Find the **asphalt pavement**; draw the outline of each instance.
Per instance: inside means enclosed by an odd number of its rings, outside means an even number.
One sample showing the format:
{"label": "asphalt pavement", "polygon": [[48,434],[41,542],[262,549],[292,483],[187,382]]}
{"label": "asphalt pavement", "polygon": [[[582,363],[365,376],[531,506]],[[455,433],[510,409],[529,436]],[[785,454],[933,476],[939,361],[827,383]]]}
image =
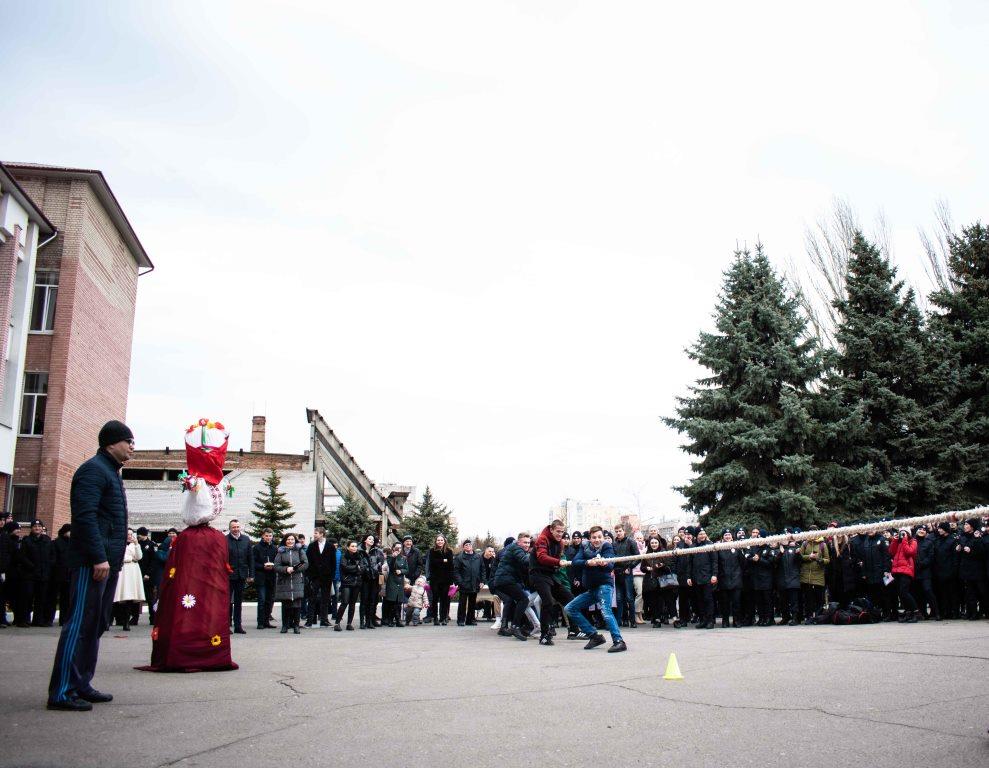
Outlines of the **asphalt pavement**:
{"label": "asphalt pavement", "polygon": [[[152,674],[132,669],[150,660],[148,617],[130,633],[115,631],[104,636],[95,686],[116,698],[88,713],[47,712],[45,695],[58,629],[7,629],[0,631],[0,766],[116,767],[197,766],[248,768],[252,766],[468,766],[472,768],[547,766],[829,766],[852,764],[880,768],[989,766],[989,621],[833,627],[776,627],[702,631],[641,628],[626,633],[629,652],[582,651],[582,644],[559,638],[554,648],[497,636],[489,626],[393,628],[337,633],[329,629],[305,629],[300,636],[255,630],[252,614],[247,636],[234,636],[233,654],[238,671],[195,674]],[[684,680],[668,682],[663,677],[670,652],[676,654]]]}

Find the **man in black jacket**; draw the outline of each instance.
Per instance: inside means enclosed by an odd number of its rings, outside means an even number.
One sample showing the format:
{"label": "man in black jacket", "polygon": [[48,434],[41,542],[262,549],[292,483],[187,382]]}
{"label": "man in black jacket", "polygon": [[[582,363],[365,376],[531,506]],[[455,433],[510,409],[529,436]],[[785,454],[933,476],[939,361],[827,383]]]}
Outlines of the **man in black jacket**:
{"label": "man in black jacket", "polygon": [[310,594],[309,609],[305,626],[310,627],[314,624],[318,613],[320,627],[330,627],[329,610],[336,565],[336,546],[326,541],[322,527],[314,530],[313,541],[308,545],[307,554],[309,565],[305,575],[310,583]]}
{"label": "man in black jacket", "polygon": [[274,628],[270,621],[274,601],[275,581],[274,562],[278,547],[273,541],[274,535],[272,529],[265,529],[262,534],[261,539],[253,548],[253,556],[255,571],[255,582],[258,594],[257,611],[257,629]]}
{"label": "man in black jacket", "polygon": [[18,554],[18,570],[20,590],[20,618],[17,626],[50,626],[51,622],[47,616],[47,595],[51,574],[52,557],[51,540],[44,532],[44,525],[41,520],[34,520],[29,535],[22,539]]}
{"label": "man in black jacket", "polygon": [[[741,599],[742,573],[744,554],[743,550],[733,548],[717,552],[718,564],[717,576],[718,580],[718,592],[720,596],[722,628],[727,628],[729,624],[729,614],[735,629],[739,627]],[[722,536],[722,542],[734,542],[733,536],[730,530],[724,529]]]}
{"label": "man in black jacket", "polygon": [[[776,549],[765,545],[750,547],[745,550],[745,559],[751,573],[753,593],[759,618],[757,626],[771,626],[775,624],[772,602],[772,594]],[[750,535],[753,539],[762,537],[761,529],[753,528]]]}
{"label": "man in black jacket", "polygon": [[[136,532],[138,544],[141,550],[141,558],[139,562],[146,600],[149,610],[149,624],[154,625],[155,612],[154,607],[157,600],[157,589],[163,565],[157,556],[157,544],[151,539],[149,530],[142,525]],[[136,618],[132,623],[137,624]]]}
{"label": "man in black jacket", "polygon": [[49,623],[53,623],[56,609],[59,615],[59,626],[64,625],[68,615],[69,593],[69,574],[68,559],[71,531],[71,524],[67,523],[62,525],[56,538],[52,543],[52,564],[51,579],[49,583],[47,613]]}
{"label": "man in black jacket", "polygon": [[[718,564],[717,553],[712,551],[688,556],[691,562],[690,575],[687,586],[694,586],[697,592],[700,621],[696,627],[698,629],[711,629],[715,628],[714,619],[714,608],[713,591],[718,582],[717,574]],[[707,546],[710,542],[705,531],[700,529],[697,535],[696,548]]]}
{"label": "man in black jacket", "polygon": [[234,632],[238,634],[247,634],[242,625],[242,612],[243,592],[246,585],[253,583],[254,570],[253,547],[249,537],[241,532],[241,525],[237,519],[232,519],[229,524],[229,532],[227,536],[228,554],[228,563],[231,569],[229,576],[230,588],[230,594]]}
{"label": "man in black jacket", "polygon": [[99,431],[99,452],[80,466],[73,478],[70,491],[70,502],[72,533],[69,554],[70,580],[69,619],[61,630],[49,687],[48,709],[88,712],[93,702],[110,702],[113,696],[96,691],[91,684],[97,661],[100,636],[110,625],[115,589],[126,546],[127,514],[126,496],[120,474],[121,467],[133,456],[134,445],[133,432],[122,422],[110,421]]}
{"label": "man in black jacket", "polygon": [[13,531],[17,530],[17,524],[11,520],[9,514],[0,511],[0,628],[5,628],[8,624],[6,613],[8,597],[12,602],[16,599],[16,594],[9,589],[10,581],[13,570],[13,558],[16,550]]}
{"label": "man in black jacket", "polygon": [[933,556],[933,576],[936,594],[940,615],[943,619],[957,619],[959,615],[958,565],[959,561],[958,554],[956,550],[957,538],[948,522],[943,522],[937,525],[937,537],[934,543]]}
{"label": "man in black jacket", "polygon": [[[616,594],[616,619],[621,627],[636,628],[634,577],[631,573],[640,561],[636,560],[614,564],[614,574]],[[638,548],[633,538],[627,535],[625,524],[619,523],[615,528],[615,539],[613,545],[614,557],[632,556],[640,554]]]}

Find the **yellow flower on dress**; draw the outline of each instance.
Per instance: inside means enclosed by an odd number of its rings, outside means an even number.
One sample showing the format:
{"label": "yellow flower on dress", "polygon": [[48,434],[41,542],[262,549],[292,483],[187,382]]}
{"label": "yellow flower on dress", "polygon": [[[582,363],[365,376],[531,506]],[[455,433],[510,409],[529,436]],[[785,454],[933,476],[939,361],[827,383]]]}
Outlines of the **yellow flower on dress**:
{"label": "yellow flower on dress", "polygon": [[222,641],[220,635],[214,635],[210,640],[211,645],[215,647],[220,645]]}
{"label": "yellow flower on dress", "polygon": [[176,570],[176,568],[175,567],[171,567],[169,571],[169,578],[174,578]]}

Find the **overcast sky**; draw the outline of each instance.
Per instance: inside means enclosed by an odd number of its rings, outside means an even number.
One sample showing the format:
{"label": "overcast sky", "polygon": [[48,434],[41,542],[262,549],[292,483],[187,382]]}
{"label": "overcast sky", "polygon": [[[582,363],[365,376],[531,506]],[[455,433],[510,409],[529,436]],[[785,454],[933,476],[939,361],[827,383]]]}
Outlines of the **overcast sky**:
{"label": "overcast sky", "polygon": [[140,281],[127,418],[143,447],[180,446],[184,425],[204,414],[228,423],[233,447],[249,446],[251,412],[267,413],[269,451],[303,452],[309,443],[305,407],[318,408],[373,479],[431,487],[456,512],[463,533],[507,533],[544,522],[548,507],[566,497],[597,498],[659,516],[677,515],[682,499],[670,488],[690,473],[677,436],[659,423],[698,373],[682,352],[709,323],[722,275],[736,245],[761,240],[777,266],[802,255],[804,230],[843,197],[869,222],[881,211],[889,222],[897,261],[925,292],[917,227],[931,227],[935,202],[946,199],[958,224],[989,218],[989,163],[986,150],[989,4],[982,2],[685,3],[573,2],[324,3],[280,2],[5,2],[0,69],[6,76],[0,128],[0,158],[102,169],[157,268]]}

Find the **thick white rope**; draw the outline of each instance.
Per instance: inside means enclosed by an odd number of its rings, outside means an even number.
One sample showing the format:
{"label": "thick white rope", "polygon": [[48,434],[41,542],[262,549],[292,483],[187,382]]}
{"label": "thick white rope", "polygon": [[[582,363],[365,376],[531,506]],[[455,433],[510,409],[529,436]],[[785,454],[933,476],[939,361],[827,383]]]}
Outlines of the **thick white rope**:
{"label": "thick white rope", "polygon": [[969,510],[945,512],[909,518],[904,518],[816,530],[790,534],[781,534],[759,538],[748,538],[729,542],[719,541],[705,545],[626,556],[607,558],[602,558],[605,563],[618,563],[699,554],[715,551],[762,546],[775,546],[789,542],[816,541],[820,539],[871,533],[886,530],[908,528],[947,521],[961,521],[971,518],[980,518],[989,515],[989,506],[981,506]]}

